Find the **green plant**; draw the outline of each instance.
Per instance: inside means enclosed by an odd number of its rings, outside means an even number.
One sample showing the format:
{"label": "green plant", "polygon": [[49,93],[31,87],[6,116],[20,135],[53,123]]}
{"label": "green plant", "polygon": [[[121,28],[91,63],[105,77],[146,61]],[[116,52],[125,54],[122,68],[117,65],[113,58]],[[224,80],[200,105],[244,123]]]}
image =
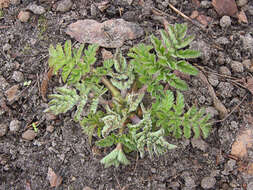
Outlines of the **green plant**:
{"label": "green plant", "polygon": [[143,158],[147,150],[151,158],[155,155],[159,156],[168,150],[177,147],[166,141],[164,137],[170,134],[177,138],[183,137],[190,138],[193,132],[196,138],[202,135],[205,139],[210,132],[209,115],[206,115],[203,109],[198,110],[195,106],[186,111],[182,93],[178,92],[175,100],[173,92],[163,88],[167,84],[179,90],[187,90],[187,84],[172,72],[178,70],[186,74],[195,75],[199,71],[194,67],[185,61],[188,58],[196,58],[201,54],[194,50],[185,49],[193,39],[193,36],[186,37],[187,26],[183,24],[177,24],[169,27],[168,31],[161,30],[161,40],[152,35],[151,38],[152,45],[140,44],[130,50],[128,55],[132,58],[129,63],[118,50],[113,59],[104,60],[102,64],[96,64],[96,54],[98,49],[98,45],[89,45],[86,50],[82,44],[79,48],[72,48],[70,40],[66,42],[64,48],[60,45],[49,47],[49,66],[53,68],[55,75],[60,71],[62,81],[67,84],[62,87],[56,88],[56,94],[50,95],[49,108],[45,111],[50,111],[56,114],[65,113],[68,111],[74,111],[74,120],[80,124],[89,138],[90,144],[94,135],[97,140],[95,144],[100,147],[109,147],[116,146],[110,153],[101,160],[105,167],[113,166],[126,165],[130,163],[125,154],[134,151],[138,151]]}

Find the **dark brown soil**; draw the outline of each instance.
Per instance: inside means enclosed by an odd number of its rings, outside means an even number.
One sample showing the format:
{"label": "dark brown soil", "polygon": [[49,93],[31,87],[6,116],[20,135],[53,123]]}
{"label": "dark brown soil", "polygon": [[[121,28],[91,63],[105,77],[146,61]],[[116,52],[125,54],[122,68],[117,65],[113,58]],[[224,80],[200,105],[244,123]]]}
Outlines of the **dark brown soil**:
{"label": "dark brown soil", "polygon": [[[239,10],[244,9],[248,20],[248,24],[239,23],[237,18],[231,17],[232,24],[224,29],[220,25],[220,17],[215,11],[212,5],[198,8],[191,1],[185,0],[171,1],[161,0],[143,0],[144,6],[140,5],[141,0],[134,0],[130,6],[126,0],[116,0],[109,2],[110,6],[103,12],[90,9],[101,0],[73,0],[72,9],[62,13],[55,10],[60,1],[46,0],[15,0],[8,7],[1,10],[3,14],[0,20],[0,132],[7,128],[6,134],[0,137],[0,190],[38,190],[52,189],[47,178],[48,168],[52,168],[58,175],[64,177],[61,185],[54,189],[65,190],[81,190],[86,186],[98,190],[144,190],[148,189],[157,190],[173,189],[180,190],[205,189],[209,185],[211,189],[236,190],[253,190],[253,176],[238,171],[236,161],[230,158],[231,147],[240,129],[246,126],[245,116],[252,113],[252,96],[248,90],[243,87],[243,80],[253,75],[244,63],[242,72],[238,68],[241,64],[233,66],[234,61],[243,62],[248,59],[253,60],[253,2],[249,1]],[[151,161],[148,156],[139,160],[135,153],[128,156],[132,163],[130,166],[104,169],[99,161],[108,151],[100,150],[88,144],[88,140],[80,127],[71,118],[71,113],[61,115],[54,119],[52,115],[42,112],[49,106],[41,98],[40,87],[44,74],[48,69],[48,49],[50,44],[64,43],[69,38],[76,44],[75,40],[66,35],[65,30],[68,25],[78,20],[90,18],[100,22],[115,18],[121,18],[139,24],[147,34],[140,39],[132,41],[126,41],[122,49],[125,50],[140,42],[148,41],[147,37],[152,33],[158,36],[158,29],[163,28],[158,16],[151,11],[151,6],[165,13],[159,16],[166,19],[170,24],[188,22],[189,34],[193,34],[197,37],[191,47],[199,47],[203,55],[201,59],[191,61],[201,69],[210,82],[214,80],[213,85],[217,96],[229,112],[234,111],[225,121],[214,123],[210,137],[204,140],[195,141],[186,139],[178,140],[168,137],[169,142],[176,144],[178,148],[169,152],[165,155]],[[188,82],[190,90],[184,93],[188,105],[196,105],[200,107],[208,107],[214,115],[213,121],[219,120],[219,115],[213,104],[213,100],[208,90],[199,77],[192,77]],[[170,8],[166,2],[170,2],[183,13],[189,16],[195,10],[213,19],[205,29],[186,20]],[[20,11],[24,10],[31,3],[44,7],[46,11],[43,15],[37,15],[31,12],[29,21],[25,23],[21,22],[17,17]],[[37,136],[31,141],[22,140],[22,135],[32,122],[39,122]],[[52,93],[54,87],[58,85],[59,79],[56,75],[49,83],[48,93]],[[18,85],[18,91],[13,93],[14,99],[10,100],[7,90],[15,85]],[[220,68],[225,66],[232,76],[215,75],[220,72]],[[206,177],[217,180],[212,186],[210,180],[204,181]],[[53,126],[53,132],[47,130],[48,126]],[[14,129],[10,127],[10,122],[14,122]],[[253,158],[253,153],[249,151],[249,155]],[[236,110],[232,109],[240,103]],[[114,53],[115,49],[108,49]],[[118,11],[121,7],[122,14]]]}

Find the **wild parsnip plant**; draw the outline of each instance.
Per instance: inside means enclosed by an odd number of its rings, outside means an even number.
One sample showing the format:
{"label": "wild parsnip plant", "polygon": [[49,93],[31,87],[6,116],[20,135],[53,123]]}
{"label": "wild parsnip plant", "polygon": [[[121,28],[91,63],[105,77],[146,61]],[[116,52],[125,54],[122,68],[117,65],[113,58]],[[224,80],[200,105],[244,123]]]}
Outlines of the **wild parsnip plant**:
{"label": "wild parsnip plant", "polygon": [[147,151],[151,158],[155,155],[159,156],[167,152],[167,150],[176,148],[176,146],[167,142],[164,137],[170,134],[177,138],[183,137],[190,138],[193,133],[196,138],[202,135],[205,139],[210,132],[209,117],[203,109],[197,110],[196,106],[185,111],[184,96],[178,91],[175,98],[174,92],[164,89],[164,85],[168,84],[178,90],[186,90],[188,87],[185,81],[176,76],[173,71],[177,70],[190,75],[195,75],[199,72],[195,67],[189,64],[185,59],[198,57],[201,54],[197,51],[186,48],[194,38],[193,36],[186,37],[187,27],[184,23],[168,26],[168,31],[160,30],[161,39],[151,35],[151,45],[139,44],[131,49],[128,55],[131,59],[128,63],[126,59],[118,50],[113,59],[104,60],[102,64],[95,65],[97,60],[96,56],[99,46],[90,44],[86,50],[82,44],[79,48],[72,48],[70,40],[66,42],[64,48],[60,45],[49,47],[49,66],[53,68],[55,75],[59,71],[65,86],[56,88],[56,94],[50,95],[49,108],[45,111],[50,111],[56,114],[66,113],[68,111],[75,111],[74,120],[80,124],[89,138],[89,142],[92,143],[93,136],[96,140],[95,144],[100,147],[116,147],[100,161],[107,167],[114,166],[118,167],[121,164],[126,165],[130,163],[126,156],[127,152],[138,151],[142,159]]}

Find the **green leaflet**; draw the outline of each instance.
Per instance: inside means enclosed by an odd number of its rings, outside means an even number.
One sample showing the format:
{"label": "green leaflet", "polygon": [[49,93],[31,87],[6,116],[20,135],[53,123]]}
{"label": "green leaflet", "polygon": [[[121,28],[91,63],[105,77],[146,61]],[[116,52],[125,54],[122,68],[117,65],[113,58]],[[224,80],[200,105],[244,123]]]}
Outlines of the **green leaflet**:
{"label": "green leaflet", "polygon": [[210,115],[206,115],[204,109],[198,110],[194,107],[190,108],[187,112],[184,112],[184,100],[183,96],[179,91],[177,94],[176,102],[173,103],[174,97],[172,92],[168,91],[160,100],[152,105],[152,109],[151,113],[152,121],[156,123],[156,125],[161,127],[165,130],[165,134],[173,133],[171,134],[177,138],[181,138],[183,134],[185,138],[190,138],[193,131],[195,139],[202,135],[205,139],[209,135],[211,127],[209,123]]}

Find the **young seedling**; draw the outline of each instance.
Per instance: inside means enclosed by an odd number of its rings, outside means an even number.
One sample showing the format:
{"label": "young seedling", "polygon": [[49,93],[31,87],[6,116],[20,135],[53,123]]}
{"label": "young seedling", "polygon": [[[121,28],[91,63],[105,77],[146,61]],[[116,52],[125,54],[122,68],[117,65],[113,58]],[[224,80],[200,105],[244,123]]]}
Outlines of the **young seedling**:
{"label": "young seedling", "polygon": [[182,94],[178,91],[176,97],[172,91],[164,89],[166,84],[178,90],[187,90],[187,83],[174,74],[175,70],[191,75],[195,75],[199,72],[195,67],[189,64],[185,59],[198,57],[201,54],[197,51],[186,48],[194,38],[193,36],[186,37],[187,27],[184,23],[168,26],[168,31],[160,30],[161,39],[151,35],[151,45],[139,44],[131,49],[128,55],[131,59],[128,63],[126,59],[118,50],[113,59],[104,60],[102,64],[95,66],[98,46],[93,44],[84,49],[84,45],[72,50],[71,41],[66,41],[64,48],[59,44],[56,47],[50,46],[49,51],[49,66],[53,68],[54,74],[60,73],[65,86],[56,88],[56,94],[50,95],[49,108],[45,111],[50,111],[56,114],[65,113],[69,111],[75,112],[73,119],[81,125],[89,138],[89,143],[93,142],[91,137],[96,136],[97,141],[94,143],[100,147],[116,147],[100,161],[107,167],[114,166],[118,167],[121,164],[126,165],[130,163],[125,154],[129,152],[136,151],[140,153],[142,159],[147,151],[151,158],[155,155],[159,156],[176,147],[166,141],[164,137],[170,134],[177,138],[183,137],[190,138],[193,131],[194,137],[198,138],[201,134],[205,139],[210,132],[209,115],[206,115],[203,109],[199,110],[195,107],[185,110],[184,98]]}

